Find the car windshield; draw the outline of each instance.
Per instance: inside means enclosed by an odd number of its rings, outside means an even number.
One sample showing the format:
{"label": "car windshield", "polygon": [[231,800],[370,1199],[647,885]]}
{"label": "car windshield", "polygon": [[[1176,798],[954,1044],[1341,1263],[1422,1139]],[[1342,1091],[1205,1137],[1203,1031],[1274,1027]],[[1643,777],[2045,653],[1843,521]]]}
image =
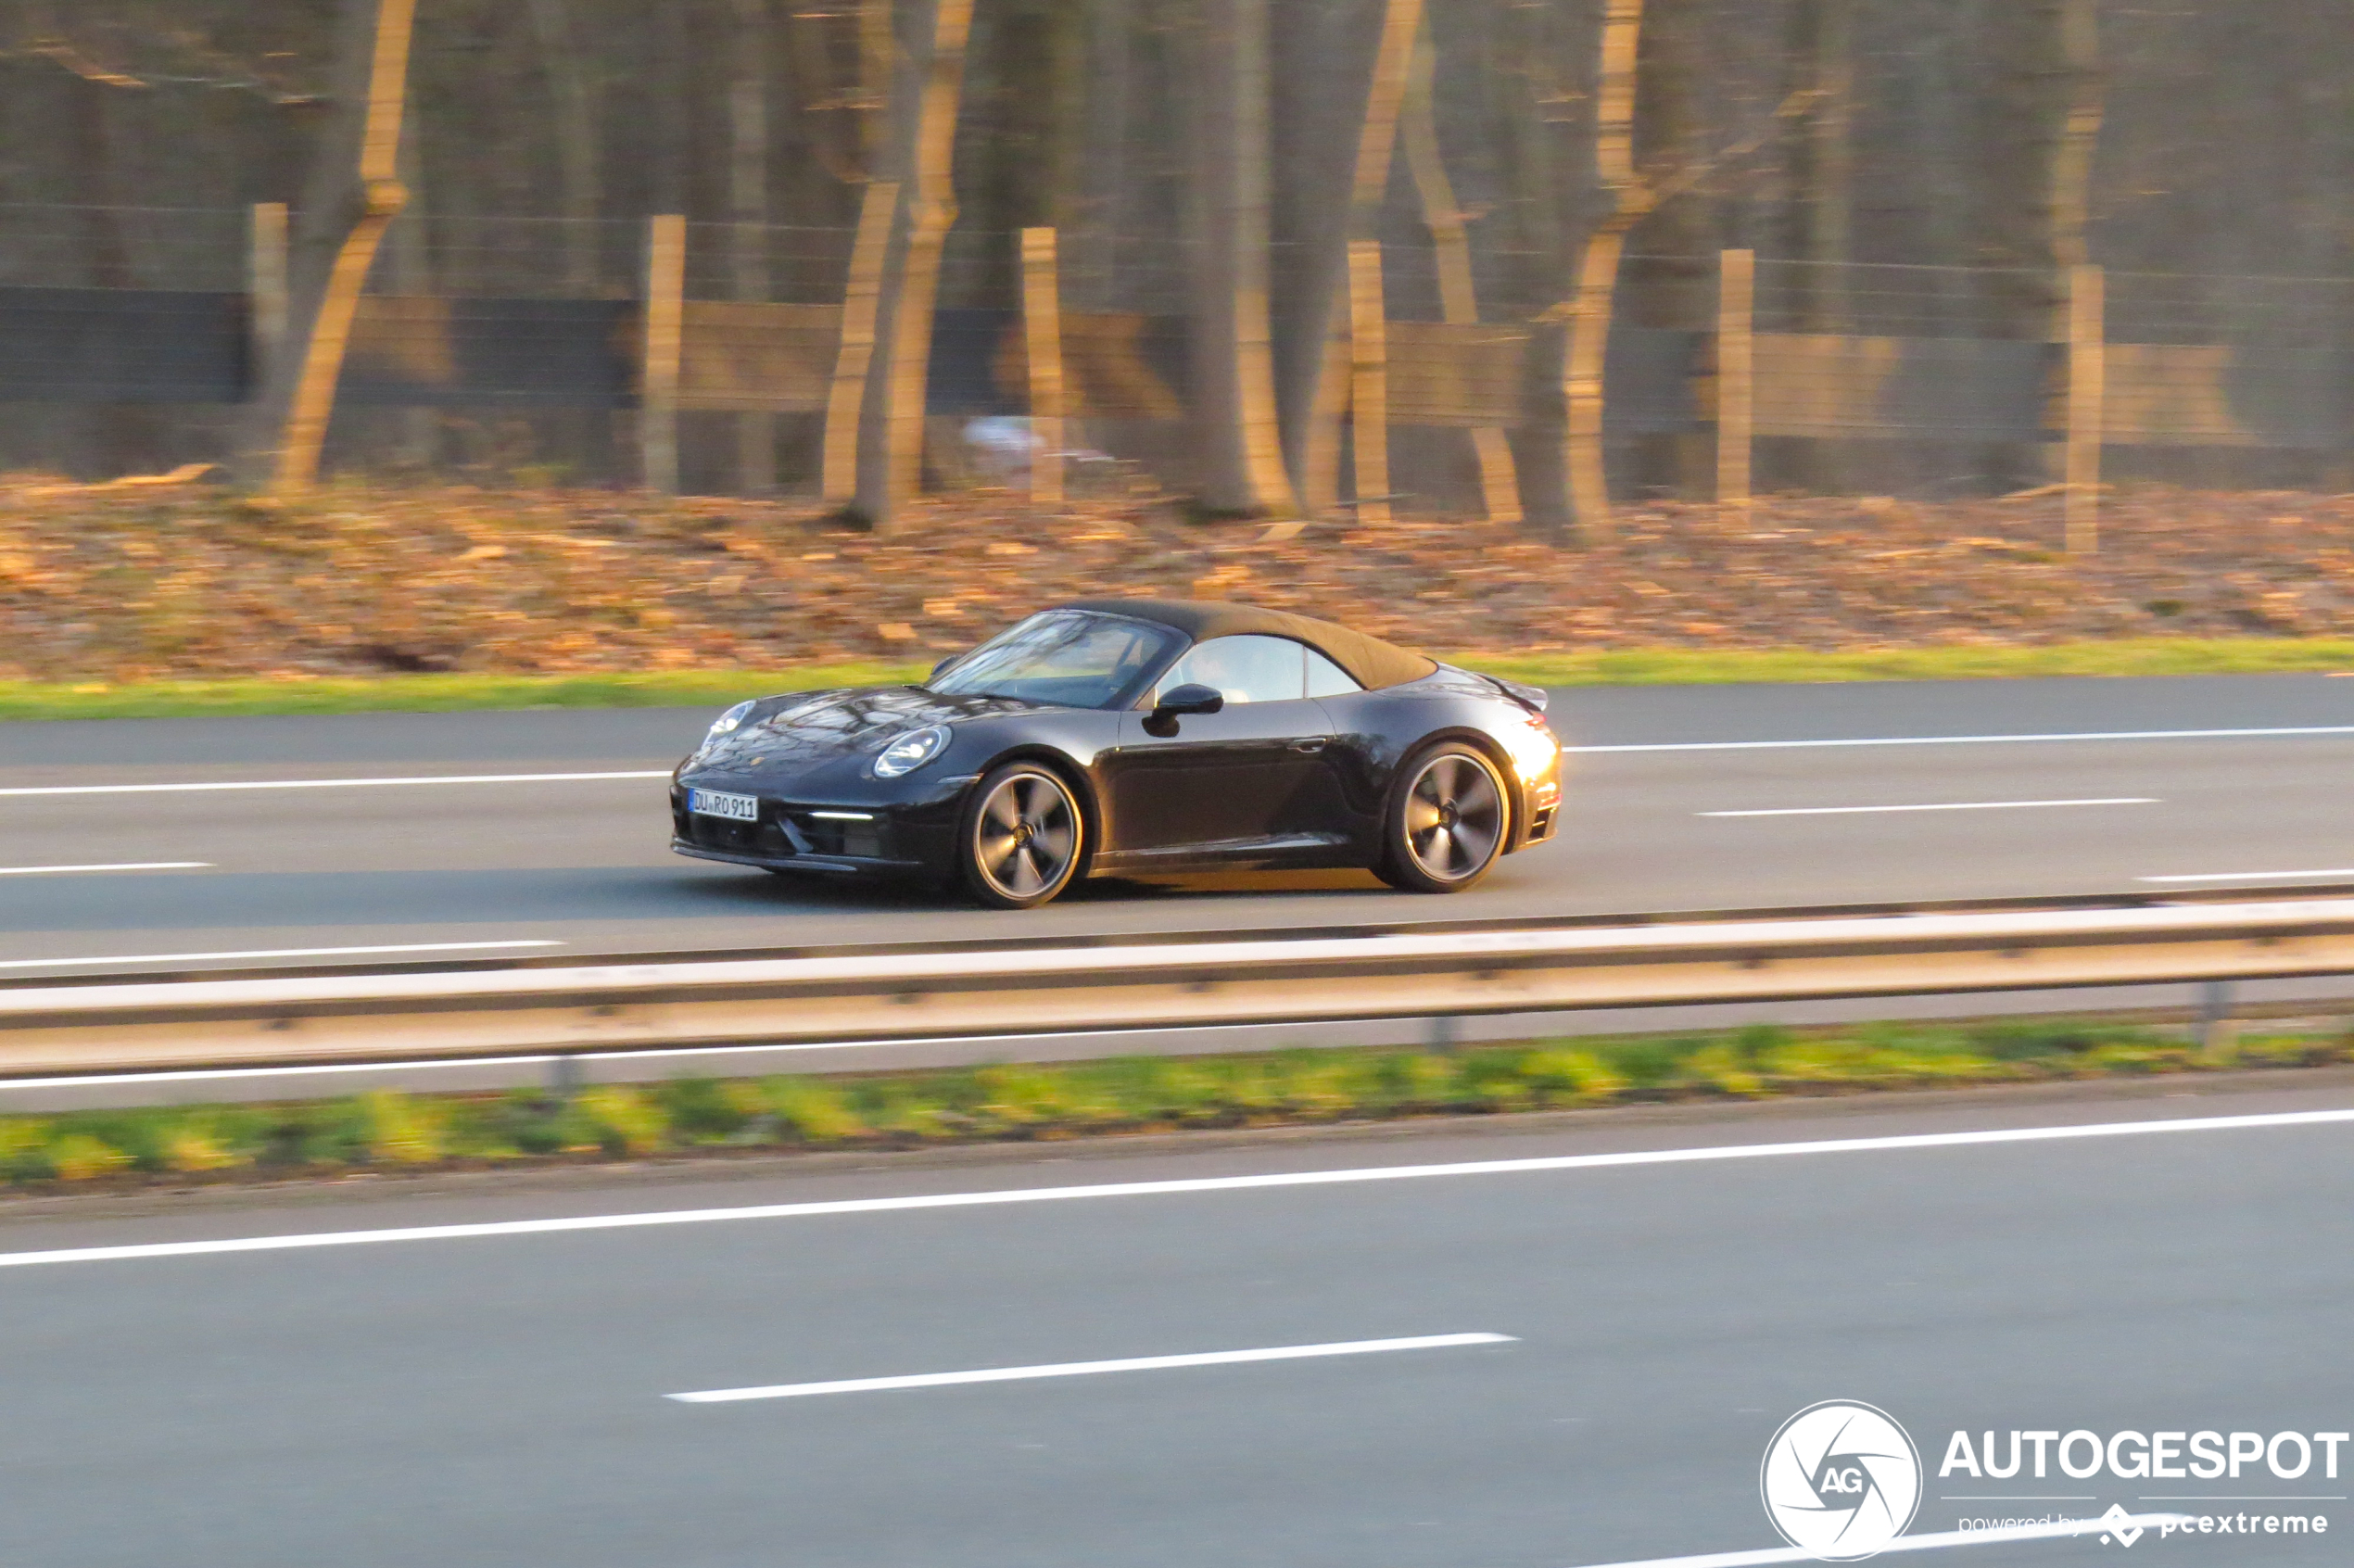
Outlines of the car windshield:
{"label": "car windshield", "polygon": [[1050,704],[1088,708],[1106,708],[1120,700],[1182,639],[1171,629],[1128,618],[1075,611],[1051,611],[1033,615],[954,662],[926,683],[929,689],[943,694],[1001,696]]}

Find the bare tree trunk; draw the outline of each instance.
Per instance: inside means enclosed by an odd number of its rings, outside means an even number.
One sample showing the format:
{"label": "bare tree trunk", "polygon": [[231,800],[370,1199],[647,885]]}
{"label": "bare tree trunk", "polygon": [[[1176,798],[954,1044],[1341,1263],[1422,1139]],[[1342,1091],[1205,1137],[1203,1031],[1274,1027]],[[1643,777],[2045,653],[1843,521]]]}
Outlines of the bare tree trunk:
{"label": "bare tree trunk", "polygon": [[[1415,53],[1403,114],[1402,137],[1425,221],[1433,238],[1443,317],[1449,324],[1477,324],[1480,317],[1467,221],[1447,172],[1436,119],[1436,51],[1426,21]],[[1470,434],[1480,474],[1485,512],[1491,522],[1520,522],[1524,514],[1507,432],[1497,427],[1474,429]]]}
{"label": "bare tree trunk", "polygon": [[[1994,46],[2000,72],[1988,124],[1993,207],[1989,250],[2000,272],[1991,281],[2000,335],[2031,341],[2064,339],[2069,304],[2065,269],[2086,260],[2090,172],[2100,123],[2100,90],[2093,0],[2022,0],[2000,15]],[[2040,480],[2050,473],[2059,449],[2004,449],[1990,454],[1991,475],[1999,487]]]}
{"label": "bare tree trunk", "polygon": [[593,296],[600,283],[601,259],[595,223],[601,210],[600,156],[594,77],[575,29],[571,0],[530,0],[530,10],[554,112],[552,132],[560,184],[560,209],[565,221],[563,239],[565,286],[576,296]]}
{"label": "bare tree trunk", "polygon": [[264,367],[258,396],[246,411],[239,441],[239,469],[250,482],[271,478],[283,488],[302,488],[314,475],[357,298],[386,227],[406,200],[398,180],[398,152],[414,0],[340,0],[335,48],[334,91],[318,140],[289,248],[289,327],[278,360]]}
{"label": "bare tree trunk", "polygon": [[1610,519],[1603,437],[1603,374],[1616,279],[1627,231],[1650,212],[1654,197],[1635,169],[1632,145],[1643,0],[1608,0],[1601,42],[1596,102],[1595,155],[1598,179],[1610,205],[1586,238],[1577,264],[1576,293],[1563,310],[1570,330],[1563,376],[1567,425],[1564,446],[1564,472],[1574,526],[1582,541],[1594,545],[1609,536]]}
{"label": "bare tree trunk", "polygon": [[1269,293],[1269,30],[1266,0],[1203,0],[1192,145],[1194,235],[1190,246],[1194,370],[1193,404],[1200,501],[1211,512],[1247,516],[1297,510],[1284,463],[1276,411]]}
{"label": "bare tree trunk", "polygon": [[862,417],[857,511],[880,532],[894,524],[920,489],[930,351],[943,247],[956,211],[952,180],[956,126],[974,0],[913,0],[903,11],[908,30],[895,95],[893,123],[903,215],[884,268],[877,346]]}
{"label": "bare tree trunk", "polygon": [[[414,125],[403,135],[400,153],[401,179],[411,197],[400,217],[390,225],[386,241],[387,271],[393,294],[408,297],[432,296],[436,289],[426,221],[424,171]],[[439,460],[439,411],[429,406],[398,410],[398,463],[421,471],[432,469]]]}
{"label": "bare tree trunk", "polygon": [[[1387,190],[1399,113],[1410,77],[1415,40],[1421,29],[1424,0],[1385,0],[1381,35],[1360,121],[1346,222],[1340,239],[1340,280],[1348,279],[1348,246],[1378,241],[1379,218]],[[1349,351],[1350,296],[1347,286],[1331,287],[1301,446],[1302,498],[1308,512],[1323,512],[1337,503],[1341,422],[1348,404],[1352,368]]]}
{"label": "bare tree trunk", "polygon": [[[765,301],[770,293],[768,158],[769,133],[767,70],[771,26],[767,0],[735,0],[734,76],[729,92],[731,216],[735,224],[732,264],[733,293],[740,301]],[[748,410],[736,415],[738,485],[742,494],[764,495],[775,490],[777,430],[773,412]]]}
{"label": "bare tree trunk", "polygon": [[[1797,270],[1799,322],[1806,332],[1841,335],[1854,331],[1844,265],[1852,260],[1853,145],[1855,0],[1800,0],[1794,8],[1791,57],[1796,89],[1813,97],[1794,149],[1791,252],[1808,265]],[[1795,479],[1818,493],[1839,493],[1845,481],[1838,448],[1820,437],[1803,444]]]}
{"label": "bare tree trunk", "polygon": [[[1705,144],[1700,77],[1702,19],[1694,0],[1651,0],[1644,21],[1638,63],[1639,90],[1633,131],[1636,158],[1656,196],[1633,246],[1639,256],[1626,268],[1626,314],[1635,325],[1705,335],[1715,325],[1718,235],[1712,202],[1695,188],[1712,159]],[[1632,443],[1632,467],[1639,488],[1690,499],[1707,499],[1714,491],[1714,448],[1702,432],[1639,435]]]}

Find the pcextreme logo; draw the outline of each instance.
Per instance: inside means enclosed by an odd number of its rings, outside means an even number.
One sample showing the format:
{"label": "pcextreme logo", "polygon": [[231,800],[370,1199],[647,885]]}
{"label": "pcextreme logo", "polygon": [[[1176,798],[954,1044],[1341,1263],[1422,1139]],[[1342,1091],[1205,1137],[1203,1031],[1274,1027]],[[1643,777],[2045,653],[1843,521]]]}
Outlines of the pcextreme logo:
{"label": "pcextreme logo", "polygon": [[1795,1548],[1825,1562],[1856,1562],[1879,1553],[1910,1526],[1921,1500],[1923,1467],[1918,1451],[1902,1426],[1879,1409],[1855,1401],[1833,1400],[1811,1405],[1788,1420],[1769,1442],[1761,1469],[1761,1494],[1766,1512],[1779,1533]]}

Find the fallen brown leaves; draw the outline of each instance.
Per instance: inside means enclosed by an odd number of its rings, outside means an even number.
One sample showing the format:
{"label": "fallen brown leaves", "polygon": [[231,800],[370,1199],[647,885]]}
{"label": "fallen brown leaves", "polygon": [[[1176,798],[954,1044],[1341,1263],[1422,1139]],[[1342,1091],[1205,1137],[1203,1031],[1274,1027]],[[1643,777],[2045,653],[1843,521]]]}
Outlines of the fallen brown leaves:
{"label": "fallen brown leaves", "polygon": [[521,673],[773,664],[952,651],[1045,603],[1108,595],[1227,598],[1323,615],[1418,647],[1502,651],[1661,645],[1834,649],[2044,643],[2122,636],[2322,635],[2354,633],[2354,496],[2143,491],[2107,501],[2098,558],[2061,555],[2057,496],[1920,503],[1879,498],[1766,500],[1741,524],[1703,504],[1622,509],[1613,543],[1581,551],[1486,523],[1404,519],[1386,525],[1193,524],[1153,497],[1042,512],[1000,491],[935,498],[882,537],[831,528],[813,504],[591,492],[336,487],[293,504],[259,502],[201,486],[79,487],[30,475],[0,482],[0,678],[75,680],[448,670]]}

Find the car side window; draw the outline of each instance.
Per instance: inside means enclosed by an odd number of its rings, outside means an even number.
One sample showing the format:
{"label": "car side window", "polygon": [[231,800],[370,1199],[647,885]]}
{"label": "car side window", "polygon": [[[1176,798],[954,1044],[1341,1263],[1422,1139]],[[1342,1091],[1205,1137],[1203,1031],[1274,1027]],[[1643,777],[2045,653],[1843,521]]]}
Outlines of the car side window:
{"label": "car side window", "polygon": [[1363,689],[1360,684],[1332,661],[1313,649],[1304,649],[1307,665],[1306,695],[1311,698],[1335,697],[1359,692]]}
{"label": "car side window", "polygon": [[1285,639],[1256,635],[1236,635],[1213,639],[1191,649],[1161,677],[1155,696],[1186,684],[1205,685],[1221,691],[1228,704],[1301,699],[1305,694],[1308,649]]}

